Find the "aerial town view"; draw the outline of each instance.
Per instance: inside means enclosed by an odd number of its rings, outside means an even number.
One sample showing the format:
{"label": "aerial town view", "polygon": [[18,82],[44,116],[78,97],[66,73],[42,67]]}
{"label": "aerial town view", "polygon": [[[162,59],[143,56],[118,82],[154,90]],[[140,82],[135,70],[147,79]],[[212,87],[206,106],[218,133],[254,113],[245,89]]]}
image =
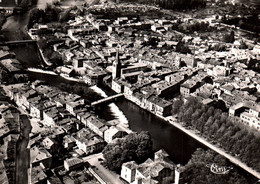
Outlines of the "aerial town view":
{"label": "aerial town view", "polygon": [[235,184],[256,184],[260,182],[260,0],[65,0],[0,0],[0,184]]}

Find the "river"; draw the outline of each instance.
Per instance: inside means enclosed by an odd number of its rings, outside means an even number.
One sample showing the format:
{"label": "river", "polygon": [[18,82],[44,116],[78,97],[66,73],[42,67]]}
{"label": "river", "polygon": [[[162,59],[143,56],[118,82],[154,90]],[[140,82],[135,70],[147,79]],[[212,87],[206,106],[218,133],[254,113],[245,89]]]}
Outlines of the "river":
{"label": "river", "polygon": [[[150,113],[142,109],[136,105],[124,99],[118,101],[115,103],[121,112],[120,116],[125,116],[123,119],[128,121],[130,128],[134,131],[149,131],[152,137],[153,142],[154,146],[154,151],[162,148],[166,150],[170,155],[175,163],[186,164],[191,157],[192,153],[198,148],[208,149],[200,143],[176,128],[164,121]],[[16,15],[9,17],[4,25],[2,30],[5,36],[10,40],[18,40],[27,39],[28,37],[23,31],[24,27],[28,21],[28,13],[21,15]],[[12,47],[11,50],[15,52],[17,57],[25,68],[34,67],[36,68],[40,66],[41,61],[37,53],[35,45],[32,44],[26,47],[24,46]],[[69,81],[64,79],[59,76],[50,75],[46,74],[29,72],[30,80],[34,80],[36,79],[43,80],[47,83],[54,86],[60,83],[65,83],[69,85],[74,82]],[[113,111],[108,105],[102,107],[96,111],[97,115],[107,120],[110,120],[115,118]],[[244,171],[240,170],[240,171],[246,178],[252,179],[253,177]],[[42,8],[46,3],[44,4],[45,1],[41,0],[38,6]],[[108,94],[112,94],[111,90],[107,89],[103,87],[103,90]]]}
{"label": "river", "polygon": [[247,5],[254,6],[259,8],[260,6],[260,1],[258,0],[234,0],[236,1]]}

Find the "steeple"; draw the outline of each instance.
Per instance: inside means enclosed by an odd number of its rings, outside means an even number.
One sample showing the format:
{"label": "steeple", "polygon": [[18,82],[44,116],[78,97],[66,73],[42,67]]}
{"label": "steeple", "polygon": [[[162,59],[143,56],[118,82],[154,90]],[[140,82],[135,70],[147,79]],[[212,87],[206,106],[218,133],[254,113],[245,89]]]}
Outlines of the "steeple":
{"label": "steeple", "polygon": [[117,63],[120,62],[119,59],[119,50],[117,48],[116,53],[116,61]]}
{"label": "steeple", "polygon": [[112,77],[114,79],[116,78],[120,78],[121,76],[121,63],[119,57],[119,50],[117,49],[115,61],[113,62]]}

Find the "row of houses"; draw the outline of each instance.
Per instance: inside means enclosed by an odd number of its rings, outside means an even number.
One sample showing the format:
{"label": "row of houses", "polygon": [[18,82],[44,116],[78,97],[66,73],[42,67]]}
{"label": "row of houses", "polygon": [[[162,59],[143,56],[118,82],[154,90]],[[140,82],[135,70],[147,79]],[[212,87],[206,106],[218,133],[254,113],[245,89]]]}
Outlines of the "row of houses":
{"label": "row of houses", "polygon": [[240,102],[234,105],[229,108],[229,116],[233,117],[239,121],[251,127],[253,127],[257,130],[260,131],[260,107],[258,104],[247,102]]}
{"label": "row of houses", "polygon": [[103,141],[104,138],[106,142],[110,142],[117,137],[125,136],[125,132],[117,127],[111,125],[105,121],[101,119],[90,113],[88,107],[80,97],[81,96],[63,93],[57,89],[54,89],[41,83],[37,81],[32,84],[33,90],[29,85],[25,84],[19,84],[6,86],[5,89],[8,95],[15,101],[18,106],[22,107],[28,111],[32,117],[36,118],[40,120],[47,126],[53,127],[58,126],[62,127],[66,133],[70,133],[76,130],[80,130],[82,127],[86,127]]}
{"label": "row of houses", "polygon": [[123,92],[126,98],[131,101],[135,103],[139,106],[157,115],[162,116],[167,116],[171,114],[172,104],[172,103],[159,97],[155,95],[144,95],[143,93],[137,92],[135,87],[131,88],[131,86],[130,84],[125,82],[123,83],[119,82],[121,81],[116,79],[112,81],[112,89],[113,89],[117,92],[119,92],[118,88],[119,86],[120,92]]}
{"label": "row of houses", "polygon": [[20,111],[15,106],[11,104],[8,98],[3,98],[4,96],[3,90],[1,88],[0,93],[1,100],[0,111],[0,150],[0,182],[4,184],[13,183],[15,182],[15,166],[17,151],[18,153],[17,146],[19,141],[20,133],[20,122],[24,120],[24,118],[27,118],[26,115],[22,115]]}

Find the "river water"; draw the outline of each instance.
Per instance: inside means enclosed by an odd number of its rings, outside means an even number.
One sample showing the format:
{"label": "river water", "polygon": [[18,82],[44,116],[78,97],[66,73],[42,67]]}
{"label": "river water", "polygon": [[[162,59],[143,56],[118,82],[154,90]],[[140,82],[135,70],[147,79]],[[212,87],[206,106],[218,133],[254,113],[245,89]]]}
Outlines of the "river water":
{"label": "river water", "polygon": [[260,7],[260,1],[258,0],[236,0],[236,1],[244,4],[253,6]]}
{"label": "river water", "polygon": [[[121,111],[119,116],[123,116],[124,121],[128,121],[130,128],[134,131],[149,131],[152,137],[153,142],[154,146],[154,151],[162,148],[166,150],[170,155],[175,163],[186,164],[191,157],[192,153],[198,148],[202,148],[207,149],[202,144],[192,138],[176,128],[166,122],[142,109],[136,105],[124,99],[116,102],[116,111]],[[24,26],[28,23],[28,14],[29,13],[21,15],[17,15],[9,17],[4,25],[2,30],[5,36],[10,40],[17,40],[28,39],[28,37],[23,31]],[[41,61],[37,53],[35,45],[26,46],[21,46],[11,48],[11,50],[15,52],[17,56],[17,59],[19,59],[25,68],[32,67],[40,67]],[[45,81],[49,84],[54,86],[61,83],[65,83],[69,85],[74,82],[69,81],[64,79],[59,76],[55,76],[46,74],[29,72],[30,80],[34,80],[37,79]],[[101,107],[96,111],[97,115],[104,119],[109,120],[116,118],[113,109],[113,105],[105,105]],[[240,170],[240,171],[246,178],[252,179],[253,177],[244,171]],[[47,1],[40,0],[38,6],[41,8],[45,5]],[[103,87],[103,90],[108,94],[112,94],[111,90],[107,89]],[[66,5],[69,3],[65,1]]]}

